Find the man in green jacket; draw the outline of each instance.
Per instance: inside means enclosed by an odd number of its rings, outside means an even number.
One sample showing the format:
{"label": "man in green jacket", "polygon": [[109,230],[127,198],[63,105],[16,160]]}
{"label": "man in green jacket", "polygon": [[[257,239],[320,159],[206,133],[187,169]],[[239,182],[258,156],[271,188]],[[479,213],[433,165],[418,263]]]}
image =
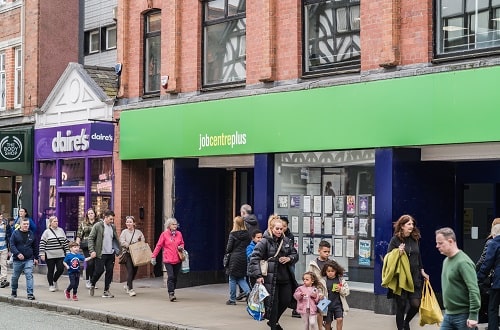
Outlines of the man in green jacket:
{"label": "man in green jacket", "polygon": [[444,321],[441,324],[441,329],[448,329],[465,330],[476,327],[478,323],[478,314],[480,307],[480,295],[474,263],[463,251],[458,248],[454,231],[450,228],[446,227],[436,230],[436,246],[440,253],[447,257],[443,262],[441,278],[443,302],[445,309]]}
{"label": "man in green jacket", "polygon": [[91,258],[95,258],[95,269],[91,279],[91,286],[89,290],[89,295],[94,296],[95,285],[104,272],[106,272],[104,290],[102,297],[107,298],[114,298],[109,289],[113,276],[113,271],[115,260],[115,254],[118,254],[120,250],[120,246],[115,227],[113,223],[115,214],[110,209],[104,212],[104,219],[93,226],[91,232],[88,237],[88,243],[90,255]]}

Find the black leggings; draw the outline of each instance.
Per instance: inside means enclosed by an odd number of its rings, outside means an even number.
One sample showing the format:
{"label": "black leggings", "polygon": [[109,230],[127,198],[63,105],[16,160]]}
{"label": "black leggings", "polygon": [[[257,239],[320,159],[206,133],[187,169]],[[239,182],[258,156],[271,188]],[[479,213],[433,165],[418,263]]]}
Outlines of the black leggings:
{"label": "black leggings", "polygon": [[[47,279],[50,286],[53,286],[55,281],[56,283],[62,274],[64,271],[64,267],[63,262],[64,258],[53,258],[49,259],[46,259],[47,269]],[[55,268],[56,270],[54,274],[54,272]]]}
{"label": "black leggings", "polygon": [[288,307],[292,299],[292,287],[291,283],[283,283],[279,284],[276,284],[274,288],[274,294],[272,304],[272,308],[270,314],[269,321],[269,325],[272,330],[277,329],[276,326],[279,322],[281,316]]}
{"label": "black leggings", "polygon": [[138,267],[134,266],[131,256],[129,254],[129,258],[128,256],[126,264],[127,274],[127,286],[129,290],[133,289],[133,281],[137,273],[138,269]]}
{"label": "black leggings", "polygon": [[[95,259],[91,259],[86,262],[87,263],[85,273],[85,279],[87,280],[91,280],[92,277],[94,272],[95,266]],[[82,249],[82,251],[85,257],[90,257],[90,253],[88,249]]]}
{"label": "black leggings", "polygon": [[[401,296],[394,295],[396,302],[396,322],[398,330],[404,330],[409,329],[409,324],[415,315],[418,313],[421,299],[417,297],[411,297],[409,293],[405,291],[403,291]],[[416,288],[415,290],[421,290]]]}

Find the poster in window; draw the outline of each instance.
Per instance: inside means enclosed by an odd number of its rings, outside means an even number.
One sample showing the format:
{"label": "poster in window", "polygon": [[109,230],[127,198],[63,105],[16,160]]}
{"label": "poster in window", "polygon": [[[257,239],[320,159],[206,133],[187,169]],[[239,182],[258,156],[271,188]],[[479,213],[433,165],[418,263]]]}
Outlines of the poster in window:
{"label": "poster in window", "polygon": [[369,240],[359,240],[359,256],[358,263],[359,265],[370,266],[371,252],[371,241]]}
{"label": "poster in window", "polygon": [[293,245],[294,243],[294,247],[298,252],[299,250],[299,245],[298,241],[299,243],[299,238],[296,236],[294,236],[294,240]]}
{"label": "poster in window", "polygon": [[368,219],[366,218],[360,218],[359,221],[359,231],[358,229],[359,236],[363,237],[367,237],[368,235]]}
{"label": "poster in window", "polygon": [[344,196],[336,196],[335,199],[335,206],[334,204],[335,209],[335,213],[337,213],[342,214],[344,211]]}
{"label": "poster in window", "polygon": [[322,218],[318,216],[314,216],[316,217],[313,217],[313,230],[312,235],[321,235],[322,219]]}
{"label": "poster in window", "polygon": [[346,223],[346,235],[350,236],[354,236],[355,234],[355,219],[353,218],[347,218]]}
{"label": "poster in window", "polygon": [[335,218],[334,223],[335,221],[335,235],[339,236],[343,235],[343,218]]}
{"label": "poster in window", "polygon": [[299,233],[299,217],[297,216],[291,216],[291,220],[290,229],[292,233]]}
{"label": "poster in window", "polygon": [[324,222],[324,234],[327,235],[332,235],[333,231],[332,232],[333,224],[333,219],[330,217],[325,217]]}
{"label": "poster in window", "polygon": [[362,215],[368,215],[369,213],[369,195],[360,195],[359,197],[358,204],[359,214]]}
{"label": "poster in window", "polygon": [[313,213],[322,213],[322,196],[318,195],[315,195],[313,198]]}
{"label": "poster in window", "polygon": [[323,238],[318,237],[314,237],[313,242],[313,250],[315,255],[318,255],[319,254],[318,250],[319,252],[319,245],[322,239]]}
{"label": "poster in window", "polygon": [[293,208],[300,208],[300,195],[291,195],[290,198],[290,207]]}
{"label": "poster in window", "polygon": [[351,239],[347,239],[346,242],[346,257],[350,258],[354,258],[354,250],[355,252],[354,246],[355,240]]}
{"label": "poster in window", "polygon": [[324,213],[327,214],[332,214],[333,212],[333,196],[324,196]]}
{"label": "poster in window", "polygon": [[310,213],[311,211],[311,196],[307,195],[306,195],[303,197],[304,201],[303,212],[306,213]]}
{"label": "poster in window", "polygon": [[286,195],[278,195],[278,208],[288,208],[288,196]]}
{"label": "poster in window", "polygon": [[306,216],[304,217],[303,218],[303,233],[308,235],[311,234],[311,217],[307,216]]}
{"label": "poster in window", "polygon": [[355,209],[356,209],[355,205],[355,201],[356,199],[354,195],[347,195],[347,204],[346,206],[347,214],[355,214]]}
{"label": "poster in window", "polygon": [[334,256],[337,257],[342,257],[343,255],[343,240],[341,239],[337,239],[337,237],[334,241]]}
{"label": "poster in window", "polygon": [[303,237],[303,242],[302,247],[303,251],[302,249],[303,254],[312,254],[313,252],[312,241],[310,237]]}

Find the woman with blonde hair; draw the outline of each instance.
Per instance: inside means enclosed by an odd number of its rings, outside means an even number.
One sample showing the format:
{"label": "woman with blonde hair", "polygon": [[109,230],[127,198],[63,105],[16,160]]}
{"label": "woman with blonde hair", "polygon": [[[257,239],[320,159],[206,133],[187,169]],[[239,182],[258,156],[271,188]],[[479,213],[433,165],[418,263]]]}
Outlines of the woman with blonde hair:
{"label": "woman with blonde hair", "polygon": [[230,295],[229,300],[225,303],[228,305],[236,305],[236,286],[239,285],[243,292],[245,297],[249,294],[250,288],[246,279],[247,267],[246,248],[250,243],[250,237],[247,230],[244,219],[240,216],[236,216],[233,220],[233,228],[229,235],[225,253],[229,255],[229,261],[226,269],[226,273],[229,277],[229,283]]}
{"label": "woman with blonde hair", "polygon": [[58,226],[58,218],[52,215],[49,219],[49,226],[43,233],[39,245],[39,254],[42,261],[46,262],[47,266],[47,278],[49,286],[49,291],[53,292],[58,290],[57,281],[64,271],[64,266],[63,261],[65,256],[69,251],[69,244],[64,230]]}
{"label": "woman with blonde hair", "polygon": [[[92,208],[89,208],[85,213],[83,220],[78,227],[76,242],[79,243],[83,253],[86,258],[91,256],[90,255],[88,243],[88,237],[90,234],[94,225],[97,221],[96,211]],[[90,259],[86,264],[85,272],[86,286],[89,289],[91,285],[90,281],[93,275],[95,267],[95,259]]]}

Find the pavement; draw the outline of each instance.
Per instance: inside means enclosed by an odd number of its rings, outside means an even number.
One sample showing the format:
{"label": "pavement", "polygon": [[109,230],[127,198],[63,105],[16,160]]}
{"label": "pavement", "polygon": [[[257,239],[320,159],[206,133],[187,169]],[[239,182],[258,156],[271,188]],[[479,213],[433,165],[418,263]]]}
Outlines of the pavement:
{"label": "pavement", "polygon": [[[246,313],[246,303],[238,302],[236,306],[229,306],[225,304],[228,298],[228,284],[217,284],[177,289],[176,293],[177,301],[173,302],[169,301],[163,278],[141,279],[134,281],[135,297],[129,297],[123,288],[124,283],[112,282],[110,290],[116,298],[102,298],[103,281],[98,282],[94,297],[90,297],[85,286],[85,282],[81,280],[78,296],[80,301],[67,301],[64,296],[64,290],[69,282],[67,276],[62,276],[58,281],[59,291],[49,293],[46,276],[42,274],[34,274],[35,287],[34,289],[35,301],[26,300],[25,277],[21,275],[18,291],[18,298],[10,298],[10,287],[0,289],[0,301],[22,306],[27,306],[54,311],[58,313],[65,313],[99,321],[138,329],[171,330],[197,330],[202,329],[225,330],[250,330],[269,329],[265,321],[261,322],[255,321]],[[382,330],[396,329],[395,324],[395,316],[376,314],[371,310],[351,309],[344,319],[344,329],[351,330],[377,329]],[[301,319],[291,317],[291,310],[287,310],[281,318],[280,323],[285,330],[304,329]],[[420,329],[418,314],[411,324],[411,329]],[[434,325],[426,325],[428,329],[439,329]],[[9,269],[9,283],[11,274]]]}

